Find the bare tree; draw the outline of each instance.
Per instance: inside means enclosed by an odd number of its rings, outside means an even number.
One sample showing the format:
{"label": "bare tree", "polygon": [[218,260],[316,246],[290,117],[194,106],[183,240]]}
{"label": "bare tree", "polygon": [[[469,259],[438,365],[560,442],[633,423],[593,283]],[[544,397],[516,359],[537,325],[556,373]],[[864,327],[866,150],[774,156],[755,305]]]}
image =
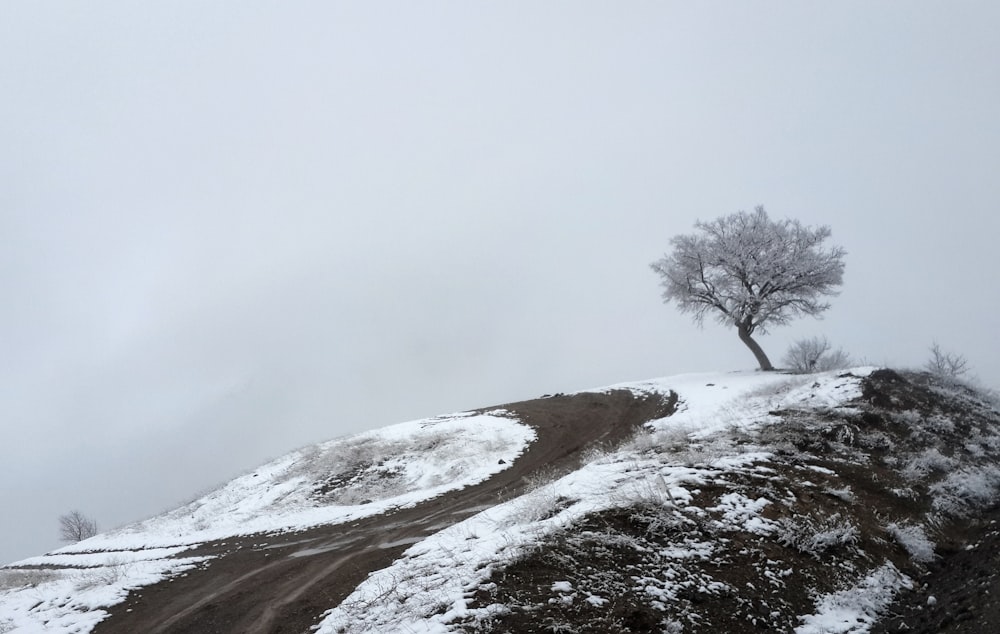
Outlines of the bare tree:
{"label": "bare tree", "polygon": [[807,339],[801,339],[793,343],[786,353],[783,362],[788,368],[797,373],[823,372],[848,367],[851,362],[850,357],[847,353],[840,349],[833,350],[828,340],[824,337],[815,337]]}
{"label": "bare tree", "polygon": [[692,313],[700,326],[706,314],[712,314],[722,325],[735,325],[740,339],[753,353],[762,370],[773,370],[771,362],[752,336],[757,330],[765,334],[769,326],[787,324],[792,318],[802,315],[818,316],[830,306],[820,298],[837,294],[834,288],[842,284],[845,251],[838,246],[825,250],[820,246],[831,234],[829,227],[807,228],[796,220],[771,221],[763,207],[757,206],[752,214],[743,211],[708,222],[696,222],[697,234],[675,236],[671,241],[674,251],[650,265],[660,275],[664,302],[674,301],[681,312]]}
{"label": "bare tree", "polygon": [[60,536],[63,541],[72,542],[78,542],[93,536],[97,534],[97,525],[95,520],[84,515],[79,511],[75,510],[59,517],[60,526]]}
{"label": "bare tree", "polygon": [[937,342],[934,342],[930,349],[931,356],[925,365],[925,369],[932,374],[939,377],[952,380],[957,379],[968,371],[968,366],[966,358],[964,356],[943,351]]}

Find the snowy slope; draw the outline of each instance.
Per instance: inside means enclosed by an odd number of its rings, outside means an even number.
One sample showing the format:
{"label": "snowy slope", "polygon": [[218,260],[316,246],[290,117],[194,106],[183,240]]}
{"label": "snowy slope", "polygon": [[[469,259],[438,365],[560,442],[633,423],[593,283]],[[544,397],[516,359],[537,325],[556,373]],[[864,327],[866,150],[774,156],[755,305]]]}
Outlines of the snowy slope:
{"label": "snowy slope", "polygon": [[[482,623],[511,610],[508,606],[473,599],[497,590],[490,577],[552,536],[602,511],[647,502],[669,510],[682,522],[710,524],[713,534],[748,534],[792,544],[803,553],[856,542],[856,528],[845,522],[809,537],[841,540],[835,544],[803,542],[773,510],[792,503],[768,497],[748,497],[740,487],[722,490],[708,503],[705,491],[748,479],[771,480],[779,467],[769,446],[745,442],[749,435],[771,428],[791,411],[829,420],[854,417],[863,380],[874,368],[858,368],[849,372],[802,376],[751,372],[688,375],[612,386],[592,391],[628,390],[638,394],[678,394],[677,412],[648,424],[648,430],[623,447],[592,452],[578,469],[541,485],[525,495],[487,509],[415,543],[389,567],[372,573],[347,599],[324,615],[317,632],[445,632]],[[535,437],[532,430],[501,409],[412,422],[307,448],[280,458],[175,511],[0,569],[0,632],[88,632],[128,591],[182,573],[200,560],[182,554],[198,544],[237,535],[288,530],[347,521],[404,506],[486,479],[511,463]],[[898,591],[911,585],[911,579],[888,559],[869,558],[865,568],[843,564],[853,582],[811,597],[810,608],[794,615],[797,633],[865,632]],[[708,562],[722,550],[718,541],[690,538],[656,552],[664,573],[643,582],[642,592],[660,607],[676,602],[693,588],[707,596],[727,590],[689,567],[690,562]],[[568,579],[551,582],[549,603],[601,607],[609,600],[593,587],[579,587]],[[816,463],[793,466],[807,487],[823,485],[830,495],[851,499],[850,488],[837,489],[835,472]],[[899,525],[897,533],[925,556],[935,548],[918,527]],[[684,631],[684,622],[663,620],[662,631]],[[777,588],[783,571],[773,572]]]}
{"label": "snowy slope", "polygon": [[293,452],[236,479],[210,494],[168,513],[97,536],[43,555],[12,563],[0,572],[0,632],[87,633],[106,613],[101,609],[123,601],[128,591],[186,571],[203,559],[175,556],[204,542],[240,535],[301,529],[322,524],[340,523],[385,512],[479,482],[510,465],[534,437],[534,432],[499,409],[483,413],[464,413],[404,423],[324,443]]}
{"label": "snowy slope", "polygon": [[[445,633],[454,622],[488,620],[498,605],[475,611],[468,609],[469,590],[488,579],[494,569],[517,558],[541,538],[595,511],[649,497],[661,502],[688,504],[691,489],[725,471],[750,467],[767,457],[766,453],[733,454],[721,449],[718,457],[699,467],[641,458],[632,448],[626,447],[602,456],[595,455],[584,467],[511,502],[499,505],[438,533],[409,549],[393,566],[370,576],[346,601],[326,615],[318,634],[356,632]],[[676,391],[680,398],[677,413],[649,424],[654,432],[696,444],[701,452],[719,436],[775,421],[767,412],[780,407],[836,407],[860,395],[859,379],[873,368],[856,369],[852,376],[841,378],[831,373],[818,378],[756,373],[694,374],[637,383],[618,384],[605,389],[627,389],[639,393]],[[764,524],[759,515],[761,507],[750,500],[732,498],[727,514],[733,525]],[[699,556],[710,545],[696,543],[676,552],[677,559]],[[860,617],[871,610],[867,605],[856,602],[840,608]],[[572,594],[572,587],[553,587],[553,598]],[[582,599],[600,604],[602,597],[590,595]],[[384,600],[387,589],[391,587],[395,601]],[[571,504],[559,505],[559,499],[573,499]],[[810,618],[822,622],[822,614]]]}

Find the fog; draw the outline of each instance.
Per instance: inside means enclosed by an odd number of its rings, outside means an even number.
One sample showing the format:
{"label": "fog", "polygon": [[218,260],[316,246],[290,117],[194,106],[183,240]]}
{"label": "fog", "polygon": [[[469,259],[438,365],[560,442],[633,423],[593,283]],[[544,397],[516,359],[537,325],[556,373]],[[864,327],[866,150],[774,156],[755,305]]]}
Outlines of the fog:
{"label": "fog", "polygon": [[702,330],[662,300],[651,263],[696,222],[764,204],[771,216],[827,225],[848,253],[844,286],[823,320],[803,319],[759,339],[775,363],[797,338],[821,335],[866,363],[921,366],[932,342],[965,356],[981,383],[1000,388],[996,237],[1000,230],[1000,44],[995,3],[764,3],[596,2],[165,3],[13,1],[0,6],[0,344],[0,564],[58,547],[58,515],[79,508],[106,529],[164,511],[249,468],[304,444],[405,420],[611,383],[687,372],[748,369],[756,364],[733,330],[707,322]]}

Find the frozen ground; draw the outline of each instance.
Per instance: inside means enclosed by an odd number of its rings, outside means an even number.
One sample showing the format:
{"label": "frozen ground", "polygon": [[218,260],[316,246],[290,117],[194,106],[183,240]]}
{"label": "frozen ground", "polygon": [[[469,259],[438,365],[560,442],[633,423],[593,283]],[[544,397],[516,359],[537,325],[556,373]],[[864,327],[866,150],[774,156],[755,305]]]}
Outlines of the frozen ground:
{"label": "frozen ground", "polygon": [[[315,629],[321,634],[356,632],[418,632],[489,631],[492,624],[529,612],[550,620],[584,612],[610,619],[626,594],[640,596],[659,632],[699,631],[698,597],[725,596],[742,600],[745,585],[719,572],[717,563],[745,556],[760,574],[744,584],[766,583],[776,598],[753,606],[774,631],[866,633],[898,593],[914,585],[907,571],[936,557],[927,525],[996,496],[1000,474],[991,461],[1000,448],[1000,438],[981,428],[960,430],[970,462],[938,445],[908,447],[891,456],[879,445],[879,469],[891,467],[915,490],[927,492],[927,504],[906,503],[926,510],[928,524],[905,518],[871,524],[848,513],[867,504],[848,484],[853,468],[871,464],[870,446],[892,442],[887,431],[860,428],[863,380],[874,368],[857,368],[851,371],[802,376],[752,372],[690,375],[612,386],[594,392],[625,389],[637,394],[678,394],[676,413],[648,423],[648,430],[622,447],[591,450],[576,470],[538,482],[528,494],[491,506],[412,545],[388,567],[374,571],[344,601],[325,612]],[[183,553],[208,540],[343,522],[388,511],[481,481],[508,467],[534,438],[533,431],[502,409],[413,422],[307,448],[274,461],[175,511],[0,570],[0,632],[87,632],[131,590],[180,574],[202,562]],[[622,578],[562,573],[553,561],[572,561],[575,543],[625,561],[636,553],[644,553]],[[910,425],[905,435],[932,444],[932,430],[957,425],[947,417],[896,402],[898,410],[878,425]],[[552,578],[526,585],[541,589],[542,595],[504,589],[504,581],[542,570]],[[651,541],[643,542],[615,523],[639,521]],[[831,553],[839,557],[839,577],[819,579]],[[794,577],[790,563],[793,554],[807,575],[813,565],[815,577]],[[822,440],[826,457],[814,460],[805,450]]]}
{"label": "frozen ground", "polygon": [[[462,623],[482,623],[506,608],[496,604],[470,609],[471,590],[488,583],[494,570],[516,560],[546,537],[592,513],[646,499],[694,510],[691,491],[729,471],[755,468],[770,456],[765,452],[730,453],[725,446],[730,435],[779,420],[768,413],[781,407],[835,408],[860,395],[860,379],[873,369],[862,368],[845,378],[832,374],[804,377],[758,373],[694,374],[606,388],[679,394],[678,412],[666,418],[649,422],[654,443],[657,434],[692,447],[705,456],[719,454],[699,466],[666,463],[660,458],[642,458],[633,446],[593,457],[582,468],[510,502],[492,508],[436,534],[409,549],[392,567],[373,573],[346,601],[326,615],[318,634],[356,632],[445,633]],[[874,608],[891,599],[895,585],[888,584],[881,598],[852,601],[852,595],[842,593],[826,601],[836,603],[836,611],[820,601],[801,632],[813,634],[815,625],[856,617],[867,618]],[[775,530],[760,514],[767,502],[745,499],[733,494],[719,508],[722,520],[736,530],[746,528],[768,532]],[[568,582],[560,581],[552,585],[552,601],[585,601],[599,608],[608,599],[569,587]],[[710,558],[714,544],[697,542],[675,546],[669,556],[677,560]],[[672,589],[669,582],[655,591],[661,601],[670,601]],[[900,576],[896,585],[907,582]]]}
{"label": "frozen ground", "polygon": [[291,531],[324,524],[346,522],[400,508],[481,481],[510,465],[534,437],[534,432],[499,409],[484,413],[463,413],[400,424],[304,448],[265,465],[188,504],[160,516],[117,529],[43,555],[15,562],[0,571],[0,632],[83,633],[107,615],[103,609],[122,601],[129,591],[181,573],[203,560],[176,556],[207,541],[257,533]]}

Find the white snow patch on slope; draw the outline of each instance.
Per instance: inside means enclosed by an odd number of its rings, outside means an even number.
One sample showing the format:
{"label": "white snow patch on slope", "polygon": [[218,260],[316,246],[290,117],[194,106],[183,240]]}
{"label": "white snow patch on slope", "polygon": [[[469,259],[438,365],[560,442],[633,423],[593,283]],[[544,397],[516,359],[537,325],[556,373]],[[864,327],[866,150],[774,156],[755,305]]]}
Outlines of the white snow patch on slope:
{"label": "white snow patch on slope", "polygon": [[82,634],[89,631],[108,615],[103,608],[122,602],[127,597],[129,590],[156,583],[167,576],[181,574],[205,560],[197,557],[152,560],[131,557],[130,553],[114,553],[102,555],[91,554],[87,556],[88,567],[81,569],[62,569],[41,571],[6,571],[0,568],[0,583],[5,573],[36,574],[39,580],[31,585],[0,591],[0,632],[32,634],[39,632],[62,634]]}
{"label": "white snow patch on slope", "polygon": [[[508,467],[535,437],[535,432],[499,409],[485,414],[462,413],[439,418],[414,421],[327,442],[293,452],[232,481],[212,493],[164,515],[103,534],[61,550],[142,548],[202,543],[235,535],[302,529],[323,524],[340,523],[381,513],[393,508],[410,506],[448,491],[475,484]],[[328,478],[343,474],[348,481],[338,489],[351,489],[350,476],[367,467],[379,480],[392,479],[393,486],[376,499],[337,503],[336,496],[317,497],[317,489]]]}
{"label": "white snow patch on slope", "polygon": [[860,634],[868,631],[879,615],[889,604],[899,590],[912,587],[912,582],[908,577],[897,570],[893,564],[887,562],[860,581],[856,586],[821,597],[817,602],[817,613],[799,617],[803,623],[795,629],[795,634]]}

